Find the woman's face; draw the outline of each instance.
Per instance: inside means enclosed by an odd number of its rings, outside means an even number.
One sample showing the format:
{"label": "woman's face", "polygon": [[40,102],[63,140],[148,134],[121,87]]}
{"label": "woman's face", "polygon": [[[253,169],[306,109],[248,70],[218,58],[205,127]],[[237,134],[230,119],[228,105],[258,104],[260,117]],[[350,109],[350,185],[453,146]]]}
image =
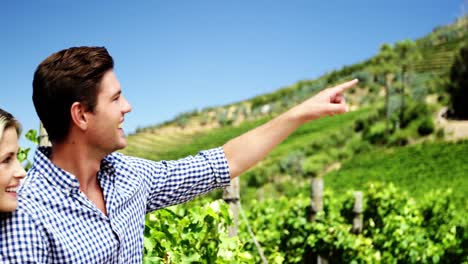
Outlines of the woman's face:
{"label": "woman's face", "polygon": [[8,127],[4,132],[0,141],[0,212],[10,212],[15,210],[17,206],[17,196],[16,192],[19,186],[21,179],[25,177],[25,171],[17,159],[18,145],[18,136],[15,127]]}

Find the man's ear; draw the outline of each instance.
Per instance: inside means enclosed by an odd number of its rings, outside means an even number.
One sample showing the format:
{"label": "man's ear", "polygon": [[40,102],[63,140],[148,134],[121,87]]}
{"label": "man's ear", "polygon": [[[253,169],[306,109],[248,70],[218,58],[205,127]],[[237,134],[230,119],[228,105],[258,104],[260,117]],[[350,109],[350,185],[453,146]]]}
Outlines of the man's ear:
{"label": "man's ear", "polygon": [[86,108],[82,103],[78,102],[74,102],[71,107],[70,109],[71,115],[71,119],[74,125],[83,130],[86,130],[88,127],[88,123],[89,121],[87,115]]}

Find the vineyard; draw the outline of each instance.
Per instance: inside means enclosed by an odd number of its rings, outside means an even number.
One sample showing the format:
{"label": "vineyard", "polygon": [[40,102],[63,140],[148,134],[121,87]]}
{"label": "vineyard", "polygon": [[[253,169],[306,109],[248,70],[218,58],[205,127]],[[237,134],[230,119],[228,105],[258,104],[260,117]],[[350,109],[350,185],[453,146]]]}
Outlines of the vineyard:
{"label": "vineyard", "polygon": [[[329,190],[325,194],[324,211],[316,216],[315,222],[309,222],[310,202],[307,196],[299,195],[292,199],[283,197],[253,203],[248,217],[250,225],[263,249],[269,263],[303,263],[311,260],[314,255],[323,256],[333,263],[346,263],[352,261],[356,263],[374,263],[378,262],[391,263],[459,263],[466,261],[467,247],[467,239],[464,229],[466,225],[466,213],[457,210],[450,197],[450,192],[432,191],[417,203],[407,193],[399,191],[393,184],[387,185],[375,183],[367,183],[365,194],[364,227],[362,233],[356,234],[351,233],[352,197],[350,193],[339,195]],[[188,205],[164,209],[148,215],[145,233],[145,263],[161,263],[165,262],[182,263],[200,262],[217,263],[262,263],[257,251],[246,229],[245,223],[241,223],[238,237],[227,238],[226,230],[230,222],[227,205],[222,200],[204,204],[205,200],[199,200]]]}
{"label": "vineyard", "polygon": [[[433,121],[440,110],[450,104],[449,89],[454,62],[460,49],[467,45],[468,17],[461,17],[453,24],[437,28],[430,34],[416,41],[404,40],[393,45],[384,44],[374,58],[327,73],[315,80],[303,80],[274,92],[229,105],[182,113],[173,120],[155,126],[138,129],[137,133],[129,136],[129,147],[123,153],[156,160],[175,159],[195,154],[200,150],[220,146],[230,139],[266,122],[285,110],[327,86],[356,77],[360,79],[359,85],[348,93],[347,99],[353,110],[348,114],[317,120],[301,127],[268,155],[263,161],[240,177],[240,209],[243,217],[239,217],[237,235],[228,237],[228,229],[233,227],[237,218],[230,213],[228,204],[221,199],[222,194],[218,191],[185,204],[160,210],[147,215],[145,232],[144,263],[316,263],[322,261],[333,263],[468,263],[468,172],[468,141],[447,142],[445,129]],[[313,179],[324,179],[323,210],[317,210],[312,198],[311,183]],[[363,199],[359,215],[363,227],[357,232],[354,226],[356,217],[355,191],[361,191]]]}
{"label": "vineyard", "polygon": [[[188,203],[159,210],[147,215],[144,234],[143,263],[447,263],[468,263],[468,139],[449,141],[448,132],[434,120],[442,109],[453,107],[453,90],[460,75],[466,84],[466,75],[457,68],[468,68],[460,52],[468,48],[468,17],[464,16],[450,25],[439,27],[423,38],[382,45],[378,54],[368,60],[333,71],[313,80],[302,80],[290,86],[241,102],[182,113],[173,120],[140,129],[128,137],[129,146],[121,152],[125,154],[155,160],[172,160],[195,154],[201,150],[221,146],[229,140],[262,124],[326,87],[353,78],[359,78],[359,85],[348,92],[347,99],[352,111],[346,114],[323,118],[304,125],[292,134],[256,166],[240,176],[240,196],[223,200],[222,191],[216,191]],[[25,136],[38,145],[40,138],[34,130],[30,130]],[[29,149],[21,149],[18,156],[21,161],[26,161]],[[317,189],[316,182],[324,183],[323,193]],[[235,207],[241,215],[234,214],[231,210]]]}

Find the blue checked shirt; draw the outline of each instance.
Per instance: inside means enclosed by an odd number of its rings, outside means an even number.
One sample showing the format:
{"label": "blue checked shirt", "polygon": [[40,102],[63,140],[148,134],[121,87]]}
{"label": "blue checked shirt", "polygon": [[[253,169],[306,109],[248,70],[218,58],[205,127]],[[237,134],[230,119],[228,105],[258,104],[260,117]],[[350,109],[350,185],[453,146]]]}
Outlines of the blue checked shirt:
{"label": "blue checked shirt", "polygon": [[222,147],[201,152],[197,155],[174,161],[166,161],[156,162],[116,153],[112,153],[102,160],[100,170],[97,175],[103,191],[107,212],[107,217],[79,190],[79,183],[74,176],[56,166],[49,160],[50,148],[41,147],[36,151],[33,167],[28,171],[28,175],[19,192],[19,205],[16,212],[1,215],[0,224],[0,263],[142,263],[143,235],[146,213],[172,205],[188,201],[196,196],[218,187],[227,186],[230,181],[228,165]]}

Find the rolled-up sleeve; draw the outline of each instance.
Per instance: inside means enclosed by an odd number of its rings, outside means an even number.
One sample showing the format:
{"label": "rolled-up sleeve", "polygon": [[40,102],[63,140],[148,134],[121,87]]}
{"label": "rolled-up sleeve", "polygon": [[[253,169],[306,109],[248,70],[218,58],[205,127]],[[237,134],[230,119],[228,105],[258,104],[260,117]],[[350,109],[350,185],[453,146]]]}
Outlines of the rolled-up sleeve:
{"label": "rolled-up sleeve", "polygon": [[229,168],[223,148],[221,147],[208,150],[201,151],[196,155],[173,161],[161,161],[157,162],[140,159],[135,158],[133,164],[140,171],[144,178],[144,182],[148,191],[147,208],[147,212],[149,212],[169,206],[185,202],[190,200],[199,195],[210,191],[216,188],[228,186],[230,182]]}

